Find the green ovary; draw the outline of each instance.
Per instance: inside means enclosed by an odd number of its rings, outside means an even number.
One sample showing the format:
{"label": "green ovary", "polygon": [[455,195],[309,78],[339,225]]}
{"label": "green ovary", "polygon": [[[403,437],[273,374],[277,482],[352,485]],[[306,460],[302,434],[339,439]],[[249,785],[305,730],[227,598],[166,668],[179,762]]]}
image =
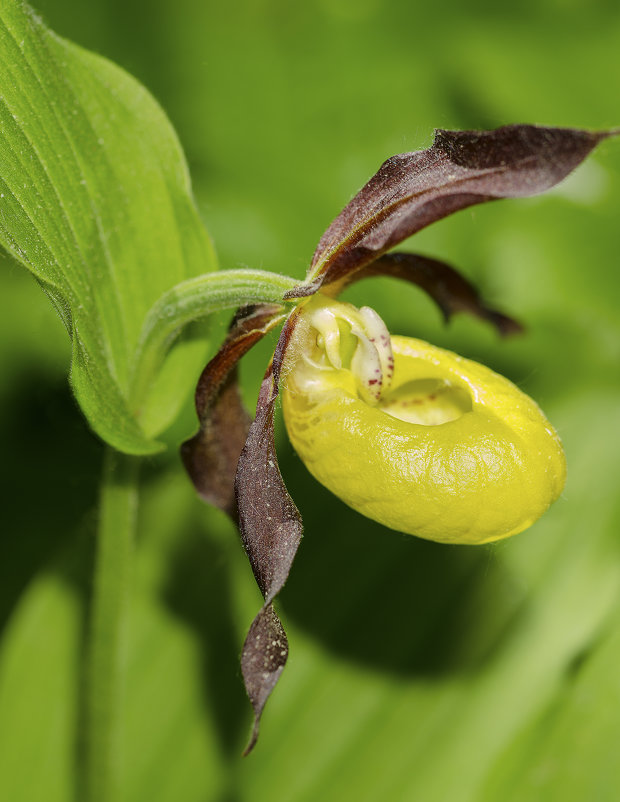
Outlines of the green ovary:
{"label": "green ovary", "polygon": [[[299,360],[290,370],[283,395],[284,419],[294,447],[313,475],[353,509],[391,528],[441,542],[482,543],[504,538],[531,526],[561,493],[565,479],[565,460],[559,438],[536,404],[509,381],[485,367],[418,340],[393,336],[390,341],[394,362],[393,377],[376,404],[362,398],[347,368],[323,370],[309,382],[308,365]],[[317,348],[311,332],[309,342]]]}

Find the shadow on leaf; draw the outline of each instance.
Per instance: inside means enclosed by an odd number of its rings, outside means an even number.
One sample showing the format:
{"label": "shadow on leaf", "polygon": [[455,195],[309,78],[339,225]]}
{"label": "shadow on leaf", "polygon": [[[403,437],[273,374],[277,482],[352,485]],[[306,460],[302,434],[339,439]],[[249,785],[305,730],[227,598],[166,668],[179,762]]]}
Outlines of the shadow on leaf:
{"label": "shadow on leaf", "polygon": [[[3,525],[0,540],[0,628],[4,626],[19,596],[32,577],[58,554],[64,554],[73,547],[77,527],[89,515],[96,501],[101,458],[101,446],[92,436],[79,415],[64,377],[53,382],[25,373],[11,395],[3,398],[0,433],[4,457],[0,469],[0,480],[3,490]],[[77,580],[77,573],[71,568],[69,579]]]}

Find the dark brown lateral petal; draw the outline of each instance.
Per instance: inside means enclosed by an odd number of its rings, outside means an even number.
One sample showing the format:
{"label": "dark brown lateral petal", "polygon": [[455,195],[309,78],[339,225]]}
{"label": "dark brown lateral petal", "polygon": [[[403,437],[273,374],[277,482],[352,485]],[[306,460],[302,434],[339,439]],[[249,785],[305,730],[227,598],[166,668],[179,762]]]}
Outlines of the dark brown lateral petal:
{"label": "dark brown lateral petal", "polygon": [[421,255],[398,252],[384,255],[366,267],[343,279],[341,289],[358,280],[374,276],[387,276],[407,281],[420,287],[437,303],[447,323],[455,312],[465,312],[491,323],[503,337],[522,332],[523,328],[517,321],[485,305],[475,287],[456,270],[445,262]]}
{"label": "dark brown lateral petal", "polygon": [[596,133],[569,128],[548,128],[529,125],[509,125],[490,131],[436,131],[433,145],[426,150],[398,155],[388,159],[332,223],[322,237],[314,255],[307,284],[288,292],[289,298],[312,294],[323,284],[333,282],[369,263],[422,228],[458,210],[494,199],[527,196],[545,191],[563,179],[606,137],[617,135],[618,131]]}
{"label": "dark brown lateral petal", "polygon": [[262,710],[285,665],[288,654],[288,644],[282,626],[273,609],[272,602],[285,583],[302,536],[302,523],[300,515],[285,486],[279,470],[273,434],[274,415],[283,358],[292,333],[296,317],[294,312],[283,328],[272,362],[261,385],[256,414],[239,460],[235,485],[241,536],[257,582],[265,599],[265,603],[252,625],[243,647],[242,668],[246,689],[254,710],[255,718],[251,738],[245,753],[249,753],[256,742]]}
{"label": "dark brown lateral petal", "polygon": [[222,509],[236,521],[236,507],[234,491],[234,483],[237,464],[251,424],[251,419],[243,405],[237,383],[237,362],[261,338],[284,319],[283,307],[270,304],[240,308],[232,321],[227,338],[216,355],[206,366],[199,379],[195,396],[196,409],[200,424],[199,433],[181,445],[182,461],[198,492],[204,500]]}

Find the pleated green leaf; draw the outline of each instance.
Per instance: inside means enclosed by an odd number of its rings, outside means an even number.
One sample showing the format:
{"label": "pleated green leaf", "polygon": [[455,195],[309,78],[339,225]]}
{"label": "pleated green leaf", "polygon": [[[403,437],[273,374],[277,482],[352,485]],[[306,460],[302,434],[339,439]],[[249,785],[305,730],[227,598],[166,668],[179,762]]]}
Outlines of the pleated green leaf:
{"label": "pleated green leaf", "polygon": [[211,244],[193,203],[187,169],[179,143],[169,121],[145,88],[115,65],[54,35],[21,0],[2,0],[0,16],[0,244],[35,275],[60,315],[72,339],[71,383],[82,408],[95,431],[113,446],[131,453],[148,453],[160,448],[153,438],[171,422],[195,379],[197,367],[204,355],[204,344],[187,339],[177,344],[162,368],[167,381],[149,375],[148,392],[134,393],[135,355],[146,314],[163,293],[184,280],[213,269],[215,260]]}

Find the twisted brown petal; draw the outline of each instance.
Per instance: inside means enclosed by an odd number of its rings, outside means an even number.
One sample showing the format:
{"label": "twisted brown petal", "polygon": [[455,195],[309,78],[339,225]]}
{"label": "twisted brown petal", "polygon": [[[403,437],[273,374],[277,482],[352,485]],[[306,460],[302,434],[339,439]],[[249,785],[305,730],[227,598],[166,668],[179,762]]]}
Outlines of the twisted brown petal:
{"label": "twisted brown petal", "polygon": [[265,603],[252,624],[243,647],[242,670],[247,692],[253,707],[255,716],[252,736],[244,754],[249,753],[256,743],[261,715],[266,701],[278,680],[288,657],[288,643],[282,626],[272,606],[272,601],[285,583],[302,536],[302,523],[300,515],[285,486],[279,470],[273,435],[274,413],[283,358],[295,324],[294,312],[284,327],[273,358],[262,384],[257,405],[256,417],[250,428],[246,443],[239,459],[235,484],[241,536],[257,582],[265,599]]}
{"label": "twisted brown petal", "polygon": [[422,228],[461,209],[495,199],[528,196],[545,191],[563,179],[605,138],[619,134],[615,131],[593,133],[576,129],[539,127],[531,125],[509,125],[490,131],[436,131],[434,144],[426,150],[398,155],[389,158],[332,223],[322,237],[315,252],[307,283],[289,292],[289,298],[313,294],[321,285],[333,282],[371,262]]}

